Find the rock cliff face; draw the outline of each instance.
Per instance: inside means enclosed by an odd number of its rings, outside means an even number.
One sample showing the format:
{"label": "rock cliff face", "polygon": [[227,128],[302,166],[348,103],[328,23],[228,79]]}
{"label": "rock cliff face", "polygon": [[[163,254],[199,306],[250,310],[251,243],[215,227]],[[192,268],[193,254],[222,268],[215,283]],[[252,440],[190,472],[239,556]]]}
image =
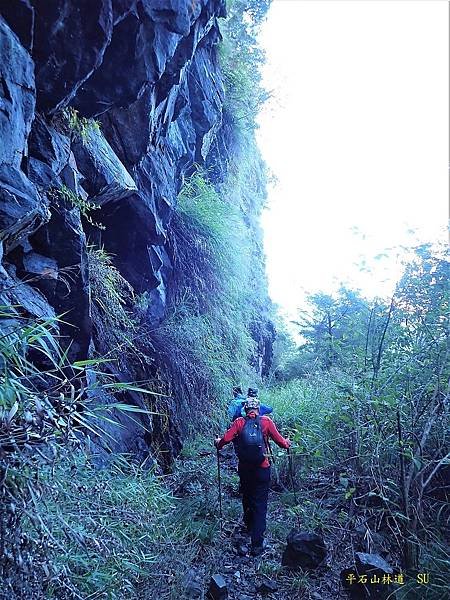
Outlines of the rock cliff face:
{"label": "rock cliff face", "polygon": [[[64,344],[70,339],[69,358],[76,361],[107,350],[92,304],[87,247],[94,242],[113,255],[116,268],[137,294],[146,294],[145,325],[153,328],[164,318],[172,263],[166,239],[182,182],[194,172],[196,165],[214,165],[216,181],[224,180],[228,129],[223,118],[224,87],[216,49],[221,36],[217,20],[225,16],[225,0],[0,0],[0,211],[1,303],[19,307],[25,315],[40,318],[66,314],[58,329]],[[131,451],[144,458],[154,444],[163,449],[168,461],[180,449],[180,433],[176,418],[171,418],[166,428],[154,418],[138,417],[145,430],[133,419],[118,415],[126,427],[116,434],[113,449]],[[157,367],[158,355],[153,355],[151,365],[132,366],[124,356],[115,373],[122,380],[149,378]],[[271,357],[270,327],[265,324],[253,333],[259,350],[255,362],[262,371]],[[143,398],[137,391],[123,394],[123,401],[143,407]],[[94,204],[98,207],[88,219],[86,208]],[[104,393],[97,401],[110,402]]]}

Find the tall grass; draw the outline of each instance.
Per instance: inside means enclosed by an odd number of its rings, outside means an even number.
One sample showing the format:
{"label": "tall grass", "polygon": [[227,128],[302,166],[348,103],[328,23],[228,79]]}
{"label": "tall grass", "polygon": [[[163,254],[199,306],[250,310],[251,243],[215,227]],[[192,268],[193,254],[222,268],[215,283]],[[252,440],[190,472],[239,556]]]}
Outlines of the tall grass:
{"label": "tall grass", "polygon": [[34,493],[26,511],[18,505],[16,509],[21,514],[20,547],[15,557],[20,557],[23,570],[20,578],[13,579],[10,572],[3,572],[5,585],[0,595],[1,600],[18,600],[24,598],[107,598],[111,600],[169,598],[183,597],[183,576],[201,560],[208,563],[208,553],[213,557],[220,542],[217,538],[219,527],[216,511],[215,463],[207,457],[199,469],[198,457],[181,461],[170,478],[158,476],[154,472],[142,470],[124,456],[116,455],[107,469],[97,469],[90,451],[65,448],[57,458],[41,465],[38,482],[28,473],[13,468],[10,475],[28,483]]}
{"label": "tall grass", "polygon": [[[200,561],[205,569],[206,584],[209,572],[217,572],[221,544],[217,506],[216,470],[214,454],[199,456],[199,450],[209,449],[210,440],[198,438],[192,446],[187,445],[171,476],[159,476],[151,471],[142,470],[125,456],[116,456],[107,469],[96,469],[93,456],[87,448],[62,452],[58,459],[42,466],[38,482],[33,482],[34,503],[27,515],[22,513],[24,533],[30,541],[44,543],[45,553],[33,552],[33,568],[41,577],[38,597],[57,598],[106,598],[113,600],[140,598],[147,600],[184,598],[185,578],[190,569],[197,569]],[[237,478],[223,471],[223,488],[236,487]],[[224,506],[225,515],[233,519],[240,501]],[[22,587],[21,594],[7,596],[9,600],[32,597],[28,588]]]}
{"label": "tall grass", "polygon": [[238,298],[249,292],[248,279],[250,255],[249,240],[249,232],[246,228],[238,206],[226,201],[208,181],[205,174],[197,173],[186,182],[179,195],[177,210],[172,221],[172,240],[176,271],[178,279],[174,291],[176,304],[179,299],[184,303],[195,303],[194,309],[199,311],[225,305],[231,310],[235,306]]}
{"label": "tall grass", "polygon": [[252,280],[252,252],[250,234],[240,210],[223,198],[206,179],[206,173],[197,173],[188,180],[180,193],[178,208],[172,221],[171,234],[171,252],[174,264],[174,277],[170,291],[168,316],[152,335],[153,342],[164,359],[166,378],[179,401],[178,408],[186,412],[194,410],[195,415],[208,417],[229,401],[231,388],[236,382],[255,379],[255,375],[249,366],[255,350],[255,342],[251,334],[251,326],[258,313],[258,298]]}
{"label": "tall grass", "polygon": [[91,310],[93,329],[93,339],[95,346],[95,356],[101,357],[105,372],[108,368],[113,373],[121,372],[127,373],[129,378],[140,381],[156,391],[160,391],[156,381],[150,382],[153,349],[150,344],[147,324],[142,316],[143,311],[140,305],[145,304],[145,297],[136,297],[134,289],[122,275],[114,263],[114,255],[108,253],[102,248],[90,246],[88,252],[89,279],[91,294]]}
{"label": "tall grass", "polygon": [[42,520],[58,551],[52,552],[51,573],[46,591],[48,597],[61,597],[65,586],[70,587],[73,593],[86,597],[90,594],[101,594],[105,597],[112,598],[136,597],[136,588],[145,581],[151,579],[154,566],[158,561],[160,551],[158,544],[164,532],[163,524],[167,519],[167,514],[173,512],[173,501],[170,494],[152,473],[139,471],[137,467],[117,456],[108,469],[98,470],[90,463],[89,455],[79,452],[72,456],[68,455],[53,469],[46,468],[41,471],[41,488],[45,493],[45,499],[40,506]]}
{"label": "tall grass", "polygon": [[[83,505],[76,493],[83,490],[83,475],[76,464],[69,461],[71,453],[76,456],[87,432],[101,436],[99,418],[112,420],[111,410],[139,410],[118,402],[102,407],[94,404],[89,393],[103,387],[111,397],[116,393],[128,390],[140,391],[139,387],[126,383],[117,383],[108,378],[102,383],[91,375],[100,375],[103,359],[89,359],[70,363],[59,345],[58,334],[58,319],[32,319],[25,316],[19,307],[4,306],[0,308],[2,327],[0,339],[0,578],[3,584],[0,598],[16,599],[42,597],[43,588],[51,589],[56,576],[62,589],[72,590],[66,581],[69,577],[67,569],[58,573],[54,572],[52,558],[57,550],[58,557],[65,557],[67,540],[72,536],[93,553],[92,538],[85,538],[78,530],[84,523]],[[71,576],[83,569],[93,577],[99,572],[91,556],[86,555],[77,567],[71,566]],[[72,489],[54,516],[51,508],[52,494],[59,487]],[[71,525],[66,522],[69,514],[67,506],[70,498],[74,500],[78,512],[77,521]]]}
{"label": "tall grass", "polygon": [[312,377],[308,378],[293,380],[274,387],[263,389],[261,393],[261,399],[274,407],[274,414],[283,426],[302,435],[304,441],[298,440],[305,447],[314,440],[319,440],[323,437],[324,429],[327,423],[331,419],[334,412],[339,410],[339,405],[335,397],[336,387],[330,382],[320,377]]}

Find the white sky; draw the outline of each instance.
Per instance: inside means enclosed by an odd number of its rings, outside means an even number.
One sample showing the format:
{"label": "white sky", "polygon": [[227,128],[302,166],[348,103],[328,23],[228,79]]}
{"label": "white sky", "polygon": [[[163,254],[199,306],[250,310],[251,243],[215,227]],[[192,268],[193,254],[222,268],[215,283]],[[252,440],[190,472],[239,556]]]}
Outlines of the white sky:
{"label": "white sky", "polygon": [[[370,257],[385,249],[415,240],[406,230],[415,228],[420,239],[446,238],[448,207],[448,6],[447,0],[274,0],[259,38],[267,54],[267,62],[263,69],[264,85],[275,93],[259,117],[258,144],[270,169],[278,179],[277,187],[269,189],[268,207],[262,217],[270,292],[273,299],[289,317],[294,316],[307,291],[331,291],[345,280],[368,295],[388,295],[401,271],[398,259],[371,261]],[[356,265],[363,255],[376,270],[360,273]],[[354,226],[360,231],[358,235],[351,234]]]}

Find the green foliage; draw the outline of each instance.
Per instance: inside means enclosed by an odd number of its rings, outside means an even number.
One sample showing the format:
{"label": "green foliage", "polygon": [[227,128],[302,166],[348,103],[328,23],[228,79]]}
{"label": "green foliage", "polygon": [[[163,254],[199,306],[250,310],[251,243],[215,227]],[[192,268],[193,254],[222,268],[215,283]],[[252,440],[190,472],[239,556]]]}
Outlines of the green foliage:
{"label": "green foliage", "polygon": [[447,342],[448,334],[449,293],[447,284],[448,272],[448,262],[441,248],[426,246],[417,247],[391,300],[376,299],[370,302],[357,292],[343,288],[334,296],[327,294],[316,294],[309,297],[310,309],[300,314],[299,332],[304,340],[298,350],[298,355],[285,367],[293,374],[297,363],[297,376],[324,369],[337,368],[353,376],[377,378],[381,369],[389,364],[391,358],[397,363],[405,358],[409,362],[411,352],[419,352],[418,344],[423,344],[429,358],[428,349]]}
{"label": "green foliage", "polygon": [[112,261],[112,256],[106,252],[103,248],[96,248],[92,246],[88,247],[89,279],[93,303],[97,311],[102,314],[102,320],[107,321],[112,326],[119,328],[132,329],[135,325],[126,306],[132,304],[134,297],[133,288],[122,276]]}
{"label": "green foliage", "polygon": [[[15,509],[21,514],[24,535],[30,544],[40,544],[44,538],[45,554],[33,554],[33,569],[41,575],[40,592],[49,598],[82,597],[97,596],[118,600],[125,598],[174,598],[182,594],[182,579],[190,567],[196,564],[199,555],[205,556],[205,548],[216,544],[218,523],[214,508],[216,500],[215,496],[213,464],[199,471],[195,462],[186,461],[180,464],[171,480],[138,468],[124,456],[113,456],[108,468],[98,469],[94,463],[94,455],[87,451],[66,449],[56,458],[41,465],[38,481],[28,479],[34,498],[31,511],[24,512],[18,504]],[[29,586],[17,598],[32,597]],[[10,477],[19,478],[19,471],[13,468]],[[178,497],[171,491],[171,487],[177,490]]]}
{"label": "green foliage", "polygon": [[[46,554],[34,556],[34,568],[42,574],[41,589],[48,598],[81,597],[103,597],[115,600],[137,597],[150,600],[154,598],[171,599],[182,597],[185,592],[184,577],[201,562],[212,571],[223,543],[219,530],[215,462],[215,452],[199,456],[199,451],[211,442],[197,437],[184,457],[177,462],[172,475],[161,477],[137,467],[124,456],[114,456],[107,468],[99,469],[95,466],[95,455],[87,450],[65,451],[56,459],[42,466],[38,482],[33,482],[33,492],[36,499],[32,514],[21,514],[28,539],[37,541],[44,536],[50,541],[45,546]],[[239,503],[236,499],[231,505],[224,504],[225,517],[229,520]],[[224,473],[223,486],[235,485],[228,474]],[[28,589],[22,597],[31,597]]]}
{"label": "green foliage", "polygon": [[56,468],[42,468],[39,489],[46,497],[40,508],[40,516],[57,552],[53,551],[49,567],[52,576],[47,589],[48,597],[61,597],[65,586],[82,597],[100,593],[109,598],[131,597],[141,581],[151,580],[155,565],[159,560],[159,547],[166,523],[167,515],[173,512],[173,500],[170,494],[151,472],[141,472],[134,466],[118,456],[108,469],[97,470],[83,453],[77,453],[72,457],[68,456],[57,463]]}
{"label": "green foliage", "polygon": [[[65,520],[70,517],[70,510],[75,507],[74,489],[80,491],[80,480],[67,475],[69,467],[73,476],[75,467],[59,461],[60,455],[68,456],[79,447],[87,431],[98,437],[102,432],[101,420],[112,419],[111,410],[138,410],[118,402],[103,407],[93,403],[91,394],[102,388],[112,397],[115,393],[130,390],[140,391],[139,387],[123,382],[117,383],[108,378],[101,384],[99,377],[103,359],[88,359],[70,363],[58,342],[58,319],[31,319],[25,316],[20,307],[4,306],[0,308],[2,331],[0,342],[0,544],[3,550],[0,559],[0,575],[7,598],[42,597],[42,585],[50,587],[58,580],[62,590],[67,589],[67,577],[84,568],[86,577],[95,577],[89,566],[89,554],[85,555],[78,566],[70,573],[66,569],[55,574],[51,557],[57,552],[58,558],[66,558],[64,542],[70,537],[69,531],[86,547],[92,540],[85,539],[77,532],[83,526],[80,517],[80,499],[76,500],[77,522],[69,526]],[[73,500],[74,504],[69,511],[61,508],[55,516],[50,505],[59,485],[71,488],[65,501]],[[87,515],[86,526],[92,524]],[[77,555],[70,555],[75,561]]]}
{"label": "green foliage", "polygon": [[171,230],[171,251],[175,268],[173,282],[169,297],[170,310],[168,316],[152,335],[153,342],[163,356],[168,369],[167,377],[179,397],[185,401],[185,409],[196,404],[205,416],[218,400],[224,403],[228,400],[232,384],[244,377],[252,377],[248,367],[254,347],[249,327],[256,314],[255,294],[249,287],[251,273],[249,234],[238,210],[221,198],[204,176],[196,173],[186,184],[180,193],[178,209],[173,218]]}
{"label": "green foliage", "polygon": [[297,445],[295,452],[307,466],[318,467],[333,463],[339,469],[343,500],[361,506],[369,502],[376,503],[380,519],[389,518],[395,529],[404,568],[412,568],[429,563],[430,547],[442,548],[440,526],[429,515],[449,515],[449,507],[444,498],[441,480],[449,462],[448,407],[450,367],[449,357],[449,319],[448,256],[445,249],[439,246],[424,245],[415,249],[391,300],[368,301],[353,291],[343,289],[335,296],[320,294],[310,297],[311,309],[299,322],[302,341],[296,356],[288,346],[289,361],[278,361],[277,376],[286,380],[264,392],[264,400],[274,405],[275,411]]}
{"label": "green foliage", "polygon": [[[205,174],[197,173],[187,180],[180,193],[178,206],[172,222],[172,238],[174,259],[177,273],[172,298],[172,304],[188,305],[196,314],[209,314],[223,323],[223,335],[232,334],[233,329],[241,330],[246,328],[250,320],[260,317],[259,310],[264,288],[265,279],[261,257],[255,257],[253,245],[254,230],[245,221],[246,217],[237,203],[226,200],[226,184],[218,193],[207,179]],[[257,265],[261,270],[260,277],[255,276]],[[237,318],[244,327],[235,328]]]}
{"label": "green foliage", "polygon": [[260,65],[264,62],[264,54],[257,40],[258,29],[270,5],[270,1],[258,2],[244,2],[240,0],[235,0],[228,3],[227,9],[228,19],[221,25],[223,39],[219,48],[219,56],[225,83],[225,98],[224,109],[231,117],[234,126],[241,135],[253,130],[257,127],[255,118],[263,103],[268,99],[269,94],[261,85]]}
{"label": "green foliage", "polygon": [[[245,331],[236,331],[235,336],[237,353],[233,354],[229,331],[221,333],[217,331],[217,321],[211,321],[207,316],[187,314],[181,315],[179,313],[166,319],[154,334],[155,345],[160,349],[170,370],[170,378],[173,390],[179,398],[185,400],[185,406],[180,405],[178,410],[194,410],[197,417],[207,419],[220,404],[225,405],[229,398],[232,384],[240,379],[247,364],[248,358],[246,345],[252,343]],[[195,426],[195,418],[190,425]],[[243,354],[240,358],[239,351]]]}
{"label": "green foliage", "polygon": [[87,142],[91,133],[96,133],[100,132],[100,122],[94,119],[88,119],[84,117],[80,117],[78,111],[71,107],[69,107],[63,110],[63,119],[71,131],[81,140],[83,144]]}
{"label": "green foliage", "polygon": [[[21,313],[18,306],[0,306],[0,316],[2,328],[0,339],[0,423],[3,428],[0,437],[0,451],[7,447],[7,452],[15,452],[25,449],[30,450],[30,446],[61,438],[61,444],[69,440],[61,434],[69,433],[76,424],[86,424],[85,416],[93,415],[96,409],[89,406],[86,392],[95,390],[97,384],[86,385],[86,370],[94,374],[106,360],[101,358],[70,362],[67,358],[67,351],[62,350],[58,337],[58,318],[41,319],[29,318]],[[108,380],[103,386],[111,392],[137,388],[131,384],[123,382],[119,383]],[[47,429],[49,435],[43,435]]]}
{"label": "green foliage", "polygon": [[303,327],[302,334],[306,339],[310,339],[315,346],[314,353],[322,357],[322,366],[327,368],[343,364],[338,360],[343,356],[347,357],[349,362],[354,367],[354,361],[358,359],[357,353],[358,349],[364,346],[364,334],[361,324],[368,321],[368,312],[364,300],[351,290],[341,289],[337,300],[325,294],[317,294],[311,298],[311,302],[316,309],[313,322],[307,324],[307,328]]}
{"label": "green foliage", "polygon": [[69,363],[66,352],[61,349],[58,338],[58,319],[31,319],[19,312],[20,307],[2,306],[0,310],[0,316],[2,320],[2,335],[0,339],[0,456],[8,457],[18,453],[31,451],[32,448],[45,444],[65,444],[73,438],[73,429],[79,426],[87,424],[87,417],[94,415],[84,394],[91,387],[85,386],[86,368],[94,372],[102,361],[94,359]]}
{"label": "green foliage", "polygon": [[336,372],[334,377],[325,377],[321,374],[313,375],[300,379],[295,379],[261,390],[261,400],[274,408],[274,418],[281,429],[295,445],[295,455],[298,459],[302,470],[320,467],[346,457],[345,453],[341,452],[342,442],[348,440],[350,423],[342,422],[342,410],[349,404],[348,395],[345,391],[345,379]]}
{"label": "green foliage", "polygon": [[[0,306],[0,318],[2,322],[2,334],[0,338],[0,406],[3,411],[11,411],[16,403],[22,411],[28,410],[26,404],[40,388],[40,384],[45,386],[46,380],[29,358],[30,352],[34,352],[44,362],[50,362],[55,372],[55,378],[61,375],[60,368],[56,357],[57,347],[55,336],[57,329],[56,319],[46,319],[31,321],[24,319],[14,307]],[[8,416],[10,423],[15,415]]]}
{"label": "green foliage", "polygon": [[233,303],[246,289],[246,283],[244,277],[248,272],[249,250],[246,239],[248,235],[238,209],[221,199],[218,194],[204,176],[198,173],[186,181],[179,195],[177,211],[172,222],[174,255],[176,262],[178,281],[177,292],[183,294],[184,301],[195,303],[195,309],[199,311],[213,307],[217,301]]}
{"label": "green foliage", "polygon": [[105,226],[101,223],[94,221],[90,213],[93,211],[100,209],[100,206],[90,201],[84,199],[75,193],[64,185],[62,185],[58,188],[54,188],[48,193],[51,197],[62,200],[71,206],[79,209],[80,213],[86,220],[89,223],[93,226],[101,230],[105,230]]}

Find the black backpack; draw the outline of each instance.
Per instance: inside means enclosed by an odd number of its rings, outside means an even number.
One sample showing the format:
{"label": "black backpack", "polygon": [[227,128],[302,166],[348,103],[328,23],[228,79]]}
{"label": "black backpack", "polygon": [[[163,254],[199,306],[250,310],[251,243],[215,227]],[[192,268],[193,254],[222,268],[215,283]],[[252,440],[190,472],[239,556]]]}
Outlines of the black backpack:
{"label": "black backpack", "polygon": [[245,423],[243,428],[236,440],[236,452],[240,461],[258,466],[262,463],[265,457],[264,452],[265,444],[261,426],[260,415],[253,418],[245,417]]}

